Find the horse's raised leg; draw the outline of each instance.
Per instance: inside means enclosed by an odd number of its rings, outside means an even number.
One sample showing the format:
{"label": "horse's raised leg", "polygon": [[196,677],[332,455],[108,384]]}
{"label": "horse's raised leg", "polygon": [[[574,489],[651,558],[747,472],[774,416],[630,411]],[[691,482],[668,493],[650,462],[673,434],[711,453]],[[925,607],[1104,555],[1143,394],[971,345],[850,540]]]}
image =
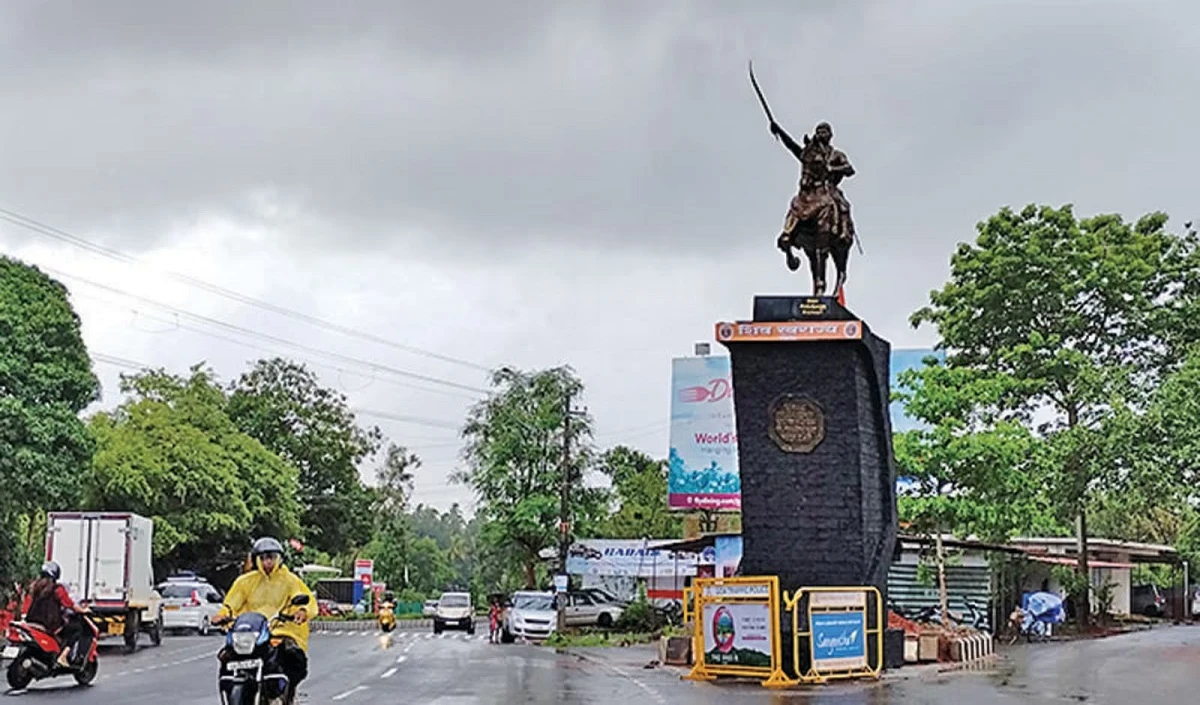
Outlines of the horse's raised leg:
{"label": "horse's raised leg", "polygon": [[777,241],[777,246],[784,252],[787,266],[790,271],[796,271],[799,267],[799,258],[795,253],[793,247],[793,241],[791,235],[787,232],[782,232]]}

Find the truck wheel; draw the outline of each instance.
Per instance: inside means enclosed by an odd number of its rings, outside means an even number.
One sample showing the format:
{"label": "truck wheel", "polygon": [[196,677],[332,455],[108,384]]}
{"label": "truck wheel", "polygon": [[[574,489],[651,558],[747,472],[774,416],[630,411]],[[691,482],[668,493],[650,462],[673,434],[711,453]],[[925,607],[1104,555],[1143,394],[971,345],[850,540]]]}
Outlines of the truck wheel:
{"label": "truck wheel", "polygon": [[164,631],[162,614],[160,612],[150,632],[151,643],[155,646],[160,646],[162,642]]}
{"label": "truck wheel", "polygon": [[29,685],[33,678],[32,673],[22,665],[25,659],[20,658],[12,661],[7,671],[7,682],[11,689],[15,691],[23,690]]}
{"label": "truck wheel", "polygon": [[141,627],[140,622],[140,612],[135,610],[127,613],[125,618],[124,629],[124,645],[123,652],[127,654],[131,654],[135,652],[137,648],[137,643]]}

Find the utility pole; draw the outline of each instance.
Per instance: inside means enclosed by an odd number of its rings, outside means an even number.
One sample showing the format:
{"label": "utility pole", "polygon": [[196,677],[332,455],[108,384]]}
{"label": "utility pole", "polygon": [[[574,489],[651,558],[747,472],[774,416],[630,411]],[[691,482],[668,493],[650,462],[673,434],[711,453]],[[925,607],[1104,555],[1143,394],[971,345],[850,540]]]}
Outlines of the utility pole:
{"label": "utility pole", "polygon": [[[570,424],[572,413],[571,403],[573,398],[569,388],[565,395],[564,404],[563,437],[562,474],[560,492],[560,535],[558,557],[558,575],[567,578],[567,555],[569,548],[570,525],[569,502],[570,472]],[[555,586],[557,601],[557,630],[561,635],[566,629],[566,608],[567,592],[558,592],[557,582]]]}

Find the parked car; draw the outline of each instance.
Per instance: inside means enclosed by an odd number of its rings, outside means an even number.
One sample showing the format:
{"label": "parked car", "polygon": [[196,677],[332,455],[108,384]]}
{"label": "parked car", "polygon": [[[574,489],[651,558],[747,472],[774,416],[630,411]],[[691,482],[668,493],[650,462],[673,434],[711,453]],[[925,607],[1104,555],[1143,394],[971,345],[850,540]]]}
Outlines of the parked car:
{"label": "parked car", "polygon": [[567,597],[567,602],[565,618],[566,624],[570,626],[596,626],[608,628],[613,626],[622,613],[624,608],[618,604],[598,601],[589,594],[582,592],[568,592]]}
{"label": "parked car", "polygon": [[223,598],[222,594],[203,578],[193,575],[171,576],[167,581],[156,588],[162,597],[163,627],[168,630],[190,630],[206,637],[210,632],[212,623],[220,609]]}
{"label": "parked car", "polygon": [[1166,611],[1167,599],[1164,593],[1156,584],[1133,586],[1131,593],[1131,612],[1152,617],[1163,617]]}
{"label": "parked car", "polygon": [[422,609],[422,617],[432,617],[437,613],[438,600],[432,599],[428,599],[423,602]]}
{"label": "parked car", "polygon": [[596,603],[613,604],[624,607],[628,606],[629,601],[618,597],[604,589],[598,588],[583,588],[578,592],[591,596]]}
{"label": "parked car", "polygon": [[511,643],[518,638],[535,641],[547,639],[555,630],[557,625],[557,612],[553,593],[547,592],[520,591],[512,594],[511,605],[504,612],[502,624],[501,639],[502,643]]}
{"label": "parked car", "polygon": [[447,629],[460,629],[465,631],[469,634],[475,634],[475,616],[470,593],[464,592],[447,592],[442,594],[437,603],[437,607],[433,619],[433,633],[438,634]]}

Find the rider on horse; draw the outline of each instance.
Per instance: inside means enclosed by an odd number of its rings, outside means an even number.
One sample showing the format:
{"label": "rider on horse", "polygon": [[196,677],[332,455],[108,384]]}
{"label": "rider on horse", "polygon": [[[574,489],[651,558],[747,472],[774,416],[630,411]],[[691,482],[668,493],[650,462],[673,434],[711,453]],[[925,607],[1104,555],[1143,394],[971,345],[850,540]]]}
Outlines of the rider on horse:
{"label": "rider on horse", "polygon": [[794,271],[799,267],[799,261],[791,248],[804,249],[812,266],[815,293],[823,295],[825,267],[829,255],[833,254],[838,271],[838,285],[835,289],[835,295],[844,283],[846,259],[855,237],[855,229],[850,211],[850,205],[840,188],[840,181],[856,173],[844,152],[831,147],[832,129],[827,122],[817,124],[812,139],[805,134],[803,144],[799,144],[773,120],[770,125],[771,134],[778,138],[801,163],[801,175],[798,193],[793,197],[778,244],[787,256],[787,266]]}

